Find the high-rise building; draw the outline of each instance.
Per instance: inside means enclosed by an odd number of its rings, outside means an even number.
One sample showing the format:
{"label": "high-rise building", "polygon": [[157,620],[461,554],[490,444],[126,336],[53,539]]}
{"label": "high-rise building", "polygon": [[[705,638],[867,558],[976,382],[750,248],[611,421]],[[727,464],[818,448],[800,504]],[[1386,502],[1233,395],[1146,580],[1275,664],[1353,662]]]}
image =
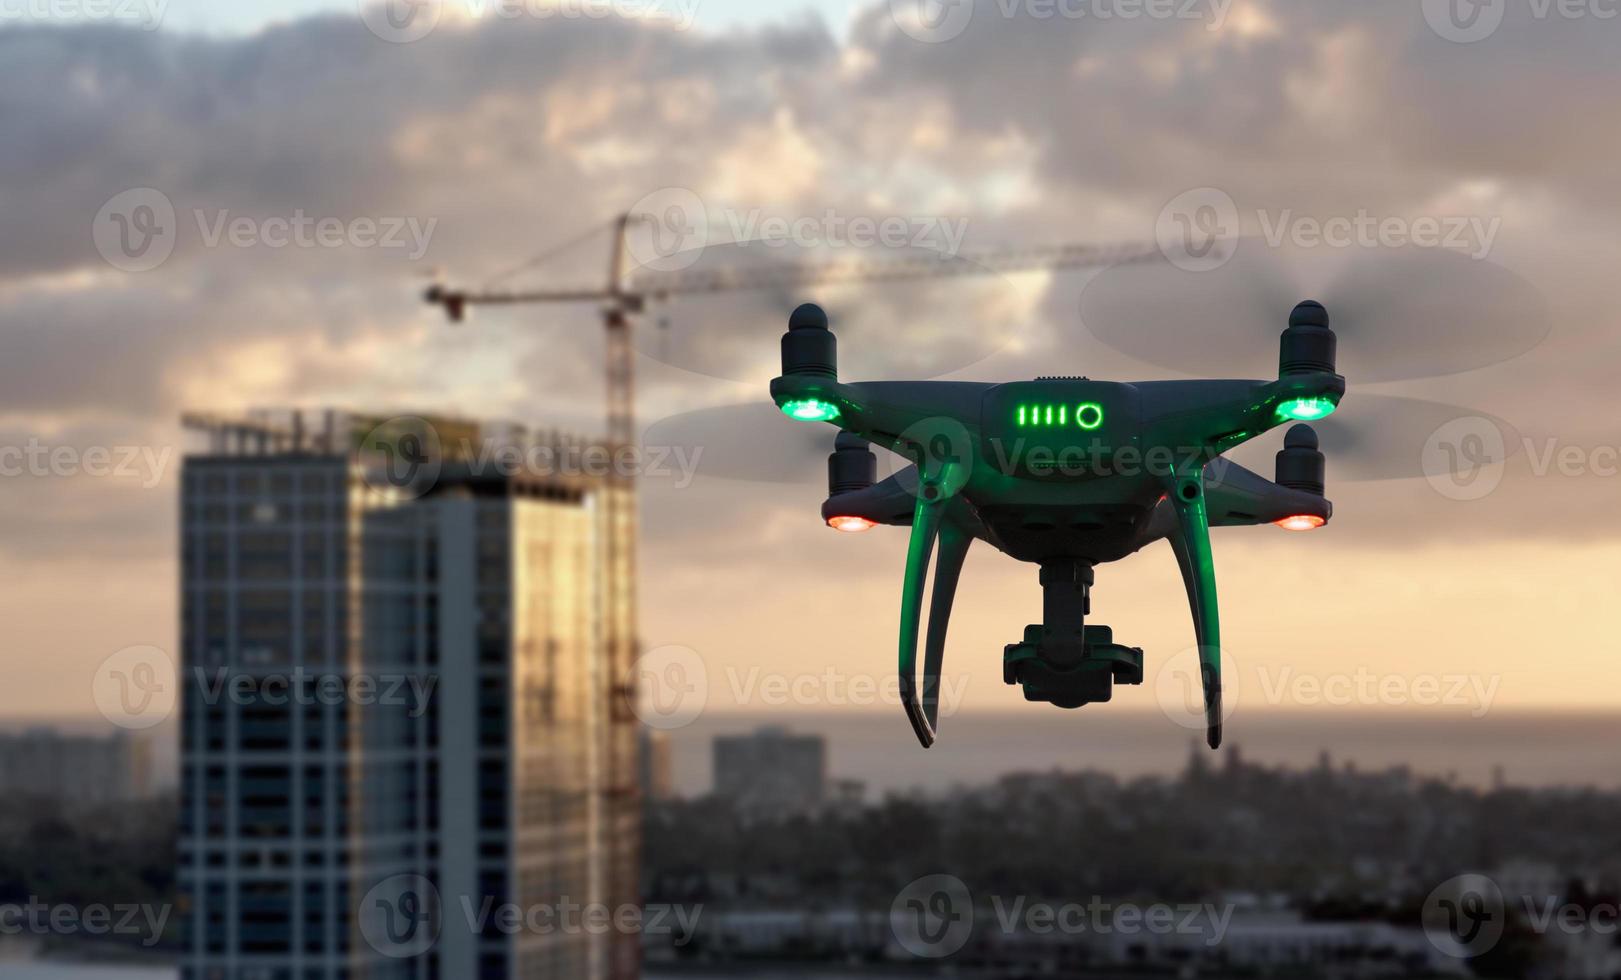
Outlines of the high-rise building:
{"label": "high-rise building", "polygon": [[825,740],[821,736],[792,734],[780,727],[766,727],[748,735],[716,737],[713,744],[714,788],[716,795],[731,799],[743,810],[761,815],[803,811],[820,806],[826,798],[827,769]]}
{"label": "high-rise building", "polygon": [[49,728],[32,728],[16,733],[0,734],[0,794],[8,798],[30,797],[74,807],[126,802],[147,796],[150,788],[149,743],[125,731],[106,735],[76,734]]}
{"label": "high-rise building", "polygon": [[[636,974],[638,937],[584,928],[578,908],[635,906],[638,838],[634,735],[623,739],[621,680],[608,653],[609,616],[629,614],[605,557],[604,480],[562,466],[491,466],[489,431],[448,420],[358,418],[328,414],[322,423],[190,419],[214,438],[211,451],[186,457],[182,489],[183,648],[181,884],[189,923],[184,980],[338,980],[342,978],[623,980]],[[548,449],[553,463],[575,444],[507,431],[501,446]]]}
{"label": "high-rise building", "polygon": [[639,734],[639,756],[641,793],[644,799],[656,802],[668,801],[674,797],[673,751],[669,733],[649,728],[643,728]]}

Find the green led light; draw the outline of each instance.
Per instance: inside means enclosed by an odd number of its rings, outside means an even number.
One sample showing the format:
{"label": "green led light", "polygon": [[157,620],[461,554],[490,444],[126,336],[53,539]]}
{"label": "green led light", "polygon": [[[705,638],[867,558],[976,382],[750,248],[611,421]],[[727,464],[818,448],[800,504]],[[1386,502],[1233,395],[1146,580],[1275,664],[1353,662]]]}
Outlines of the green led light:
{"label": "green led light", "polygon": [[831,403],[815,399],[806,399],[785,402],[780,409],[792,419],[815,422],[836,420],[840,413],[838,406]]}
{"label": "green led light", "polygon": [[1300,421],[1310,421],[1324,418],[1332,414],[1337,406],[1331,399],[1317,397],[1289,399],[1278,406],[1278,414],[1281,418]]}
{"label": "green led light", "polygon": [[1105,410],[1101,404],[1094,402],[1087,402],[1072,406],[1067,403],[1037,404],[1017,404],[1014,420],[1018,427],[1032,427],[1067,428],[1075,426],[1087,431],[1093,431],[1102,427],[1105,420]]}

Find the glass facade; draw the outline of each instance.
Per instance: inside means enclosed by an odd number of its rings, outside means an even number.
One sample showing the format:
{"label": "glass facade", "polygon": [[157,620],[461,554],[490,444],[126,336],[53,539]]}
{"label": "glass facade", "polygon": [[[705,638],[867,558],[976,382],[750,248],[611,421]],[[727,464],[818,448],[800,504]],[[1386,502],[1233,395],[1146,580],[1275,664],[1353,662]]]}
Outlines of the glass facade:
{"label": "glass facade", "polygon": [[[182,907],[188,922],[185,980],[338,980],[342,978],[621,978],[635,975],[634,937],[594,935],[582,930],[507,928],[477,910],[514,903],[519,909],[635,903],[638,806],[606,783],[623,731],[632,753],[614,761],[634,774],[634,729],[615,722],[618,669],[607,638],[632,636],[629,602],[612,594],[600,487],[445,477],[425,496],[409,497],[370,486],[352,455],[218,454],[187,459],[182,492]],[[406,956],[366,931],[360,914],[381,888],[421,878],[438,897],[437,937]]]}

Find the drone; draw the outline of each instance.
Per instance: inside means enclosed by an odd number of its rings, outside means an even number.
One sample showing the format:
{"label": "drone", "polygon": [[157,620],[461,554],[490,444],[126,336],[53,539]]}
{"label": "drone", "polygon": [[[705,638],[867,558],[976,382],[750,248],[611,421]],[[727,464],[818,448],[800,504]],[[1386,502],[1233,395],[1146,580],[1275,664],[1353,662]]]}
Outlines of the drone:
{"label": "drone", "polygon": [[[937,740],[940,679],[947,629],[964,560],[975,539],[1039,568],[1044,622],[1026,627],[1022,641],[1004,647],[1004,681],[1021,687],[1026,700],[1070,709],[1111,701],[1115,684],[1142,684],[1143,650],[1115,643],[1111,627],[1086,623],[1096,567],[1125,558],[1161,539],[1168,540],[1180,565],[1198,648],[1207,741],[1213,750],[1222,744],[1222,645],[1210,527],[1273,525],[1296,532],[1321,528],[1333,517],[1325,495],[1325,458],[1310,422],[1332,415],[1346,392],[1346,379],[1335,372],[1337,339],[1323,304],[1308,300],[1294,307],[1282,336],[1277,380],[1200,380],[1121,383],[1078,377],[1046,377],[1006,383],[915,381],[840,382],[837,370],[837,343],[824,310],[810,303],[794,309],[781,342],[781,374],[769,385],[774,404],[791,419],[838,426],[821,517],[834,529],[853,533],[883,525],[911,527],[901,606],[899,646],[900,694],[910,724],[925,749]],[[1229,461],[1222,454],[1290,422],[1272,481]],[[873,444],[899,454],[912,464],[879,482]],[[926,632],[922,625],[923,598],[932,560],[934,578]],[[919,632],[925,632],[922,688],[916,673]]]}

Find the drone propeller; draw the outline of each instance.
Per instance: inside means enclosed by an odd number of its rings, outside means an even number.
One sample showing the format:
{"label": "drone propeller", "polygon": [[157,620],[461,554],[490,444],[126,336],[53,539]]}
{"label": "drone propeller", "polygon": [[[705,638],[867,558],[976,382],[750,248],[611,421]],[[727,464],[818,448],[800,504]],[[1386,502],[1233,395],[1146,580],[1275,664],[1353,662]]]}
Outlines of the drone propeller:
{"label": "drone propeller", "polygon": [[783,426],[781,410],[768,401],[751,402],[707,408],[671,415],[648,426],[642,442],[651,449],[673,449],[694,462],[696,475],[733,481],[769,483],[814,483],[825,475],[826,457],[833,447],[832,432],[807,425]]}
{"label": "drone propeller", "polygon": [[1542,295],[1530,283],[1504,267],[1450,249],[1417,247],[1340,250],[1329,248],[1271,247],[1264,239],[1242,238],[1230,243],[1231,257],[1214,270],[1190,271],[1168,261],[1114,265],[1088,282],[1081,296],[1081,320],[1092,335],[1120,352],[1154,365],[1201,377],[1252,377],[1267,367],[1261,354],[1274,346],[1280,319],[1302,297],[1316,297],[1328,307],[1339,342],[1339,372],[1355,383],[1422,378],[1464,372],[1509,360],[1535,348],[1549,333]]}
{"label": "drone propeller", "polygon": [[[775,375],[778,366],[772,353],[780,330],[780,311],[810,299],[840,313],[833,326],[845,349],[845,370],[853,376],[933,379],[973,365],[1011,344],[1019,337],[1029,302],[1003,274],[1022,268],[1007,255],[975,256],[917,246],[873,248],[810,248],[787,239],[714,244],[669,256],[657,268],[634,275],[630,287],[651,302],[678,301],[660,311],[671,320],[671,329],[633,331],[633,344],[647,357],[693,373],[753,384]],[[1118,252],[1056,249],[1033,256],[1029,262],[1101,266]]]}
{"label": "drone propeller", "polygon": [[[1468,473],[1515,455],[1521,444],[1515,430],[1507,421],[1473,409],[1418,399],[1353,392],[1334,415],[1315,422],[1334,484]],[[783,426],[780,410],[765,401],[703,409],[671,416],[650,425],[645,436],[646,446],[675,448],[695,459],[697,476],[744,482],[814,484],[825,478],[827,457],[833,442],[827,431],[809,426]],[[898,456],[882,453],[879,478],[910,465]],[[1277,449],[1274,440],[1262,439],[1251,452],[1257,462]]]}

